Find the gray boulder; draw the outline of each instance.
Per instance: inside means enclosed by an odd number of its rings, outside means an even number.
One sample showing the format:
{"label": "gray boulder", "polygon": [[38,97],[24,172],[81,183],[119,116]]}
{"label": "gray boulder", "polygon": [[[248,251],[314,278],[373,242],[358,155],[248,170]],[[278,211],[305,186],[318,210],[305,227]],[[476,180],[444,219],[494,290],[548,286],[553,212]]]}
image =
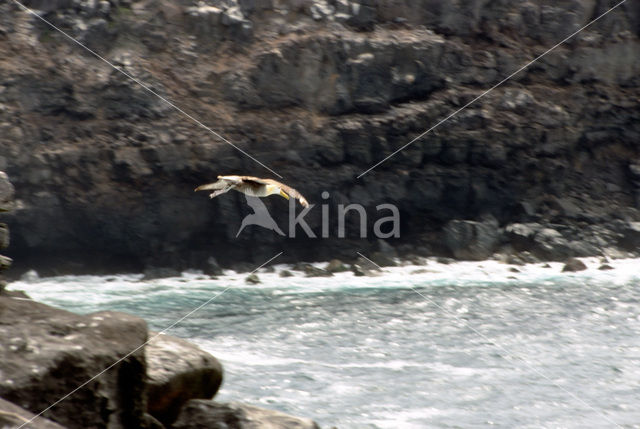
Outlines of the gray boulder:
{"label": "gray boulder", "polygon": [[8,211],[13,209],[14,201],[14,195],[15,191],[13,186],[4,172],[0,171],[0,212]]}
{"label": "gray boulder", "polygon": [[532,250],[535,255],[541,258],[551,260],[563,260],[572,255],[573,253],[568,241],[563,236],[560,232],[552,228],[544,228],[537,232],[534,238],[534,242],[535,246]]}
{"label": "gray boulder", "polygon": [[633,251],[637,252],[640,248],[640,222],[624,222],[618,229],[620,236],[618,243],[621,248],[628,251]]}
{"label": "gray boulder", "polygon": [[325,269],[318,268],[310,264],[306,266],[304,270],[306,277],[326,277],[333,276],[333,273]]}
{"label": "gray boulder", "polygon": [[444,227],[444,241],[446,245],[452,253],[457,259],[474,260],[481,260],[486,259],[493,254],[499,244],[500,234],[498,223],[493,219],[489,219],[483,222],[463,220],[452,220]]}
{"label": "gray boulder", "polygon": [[245,282],[248,284],[257,284],[261,283],[261,281],[257,274],[253,273],[252,273],[245,278]]}
{"label": "gray boulder", "polygon": [[331,273],[335,273],[349,271],[349,267],[346,265],[341,261],[337,259],[333,259],[328,262],[328,263],[325,269],[327,271]]}
{"label": "gray boulder", "polygon": [[78,315],[26,299],[16,299],[0,296],[0,397],[34,413],[39,413],[82,385],[79,390],[44,413],[43,417],[72,428],[106,427],[115,428],[145,427],[145,399],[144,395],[146,368],[143,345],[147,338],[147,328],[144,320],[127,314],[115,312],[102,312],[85,315]]}
{"label": "gray boulder", "polygon": [[374,263],[360,256],[357,261],[350,267],[355,276],[375,276],[380,275],[381,268]]}
{"label": "gray boulder", "polygon": [[562,270],[562,272],[573,272],[582,271],[587,269],[587,267],[583,262],[578,259],[574,258],[569,258],[566,262]]}
{"label": "gray boulder", "polygon": [[0,249],[3,249],[8,247],[10,242],[9,231],[8,227],[5,223],[0,223]]}
{"label": "gray boulder", "polygon": [[191,399],[211,399],[217,392],[222,382],[223,376],[222,366],[216,358],[193,344],[181,339],[168,335],[149,332],[152,338],[145,347],[148,368],[147,372],[148,412],[165,425],[169,425],[176,419],[183,404]]}
{"label": "gray boulder", "polygon": [[41,417],[37,417],[32,421],[31,421],[35,416],[34,414],[10,402],[0,398],[0,428],[14,428],[29,422],[27,427],[31,429],[64,429],[64,427],[47,419]]}
{"label": "gray boulder", "polygon": [[214,429],[319,429],[318,425],[310,419],[295,417],[279,412],[239,403],[217,403],[213,401],[195,399],[190,401],[185,405],[172,429],[199,429],[203,428]]}
{"label": "gray boulder", "polygon": [[508,225],[505,229],[505,236],[508,242],[516,251],[521,252],[527,251],[532,253],[536,257],[543,260],[552,260],[561,261],[577,254],[581,256],[586,256],[590,253],[590,249],[597,254],[598,250],[579,243],[570,243],[558,230],[535,223],[530,223],[522,224],[516,223]]}

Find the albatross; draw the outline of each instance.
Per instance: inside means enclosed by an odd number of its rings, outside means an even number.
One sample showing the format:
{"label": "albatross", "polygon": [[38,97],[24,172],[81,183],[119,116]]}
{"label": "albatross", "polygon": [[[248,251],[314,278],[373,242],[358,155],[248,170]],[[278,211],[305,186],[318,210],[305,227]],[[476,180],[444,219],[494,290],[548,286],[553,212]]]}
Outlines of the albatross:
{"label": "albatross", "polygon": [[235,190],[243,193],[248,196],[259,197],[265,197],[271,195],[280,195],[288,200],[292,197],[298,200],[303,207],[308,207],[308,202],[297,190],[284,184],[272,179],[266,179],[249,176],[242,176],[231,175],[227,176],[218,176],[218,181],[211,183],[198,186],[194,191],[211,190],[215,191],[210,194],[210,199],[234,189]]}

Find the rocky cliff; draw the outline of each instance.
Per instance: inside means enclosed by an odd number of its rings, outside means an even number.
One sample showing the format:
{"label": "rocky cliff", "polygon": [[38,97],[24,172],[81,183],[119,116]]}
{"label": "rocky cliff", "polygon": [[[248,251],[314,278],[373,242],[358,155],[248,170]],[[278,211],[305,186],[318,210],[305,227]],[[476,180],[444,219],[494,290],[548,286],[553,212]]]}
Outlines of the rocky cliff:
{"label": "rocky cliff", "polygon": [[[0,4],[0,167],[11,175],[19,201],[17,210],[5,217],[13,227],[10,254],[18,266],[77,272],[83,270],[138,270],[145,266],[201,267],[212,254],[223,263],[250,261],[260,263],[284,249],[281,261],[353,256],[378,246],[371,232],[381,203],[395,204],[400,214],[400,238],[389,241],[401,251],[480,258],[497,251],[530,251],[548,259],[605,252],[611,246],[637,251],[636,226],[640,196],[640,108],[640,5],[629,1],[359,179],[359,175],[614,5],[610,0],[515,1],[363,0],[279,0],[144,1],[24,0],[26,5],[154,92],[156,96],[12,2]],[[214,131],[283,177],[317,206],[304,218],[319,237],[326,205],[328,238],[310,238],[299,228],[295,239],[250,226],[235,238],[242,217],[249,212],[243,196],[228,194],[210,201],[191,190],[225,172],[275,177],[272,173],[210,131]],[[338,204],[360,203],[368,214],[368,239],[361,239],[356,214],[348,216],[346,238],[337,237]],[[289,214],[286,202],[273,196],[265,204],[285,232]],[[184,113],[211,128],[206,130]],[[180,107],[181,113],[158,96]]]}

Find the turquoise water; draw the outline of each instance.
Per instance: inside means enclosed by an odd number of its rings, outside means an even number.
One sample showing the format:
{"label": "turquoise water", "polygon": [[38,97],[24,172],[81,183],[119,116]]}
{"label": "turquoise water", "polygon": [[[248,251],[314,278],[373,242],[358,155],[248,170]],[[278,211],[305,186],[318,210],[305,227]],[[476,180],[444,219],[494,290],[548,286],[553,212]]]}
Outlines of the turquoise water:
{"label": "turquoise water", "polygon": [[616,260],[612,271],[598,271],[598,260],[587,260],[589,270],[574,274],[561,273],[561,265],[512,267],[496,262],[441,264],[431,261],[424,267],[401,267],[389,269],[380,277],[360,278],[346,272],[332,278],[280,278],[277,273],[260,273],[261,285],[246,285],[243,276],[231,272],[215,281],[192,272],[176,278],[141,282],[139,275],[101,277],[71,276],[12,283],[9,288],[26,290],[33,298],[80,313],[109,309],[129,312],[145,318],[153,330],[162,330],[202,304],[212,301],[167,332],[194,342],[220,359],[225,368],[225,381],[216,399],[224,401],[236,400],[315,419],[322,427],[357,428],[473,428],[477,427],[524,428],[640,428],[640,296],[638,260]]}

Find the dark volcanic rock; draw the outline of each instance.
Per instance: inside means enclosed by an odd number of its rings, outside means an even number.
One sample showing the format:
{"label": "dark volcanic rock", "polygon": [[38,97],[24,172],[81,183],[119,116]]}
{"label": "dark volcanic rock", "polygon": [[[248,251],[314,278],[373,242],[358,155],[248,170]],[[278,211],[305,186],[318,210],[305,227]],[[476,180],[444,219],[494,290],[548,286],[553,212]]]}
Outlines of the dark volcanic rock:
{"label": "dark volcanic rock", "polygon": [[[640,44],[637,6],[629,1],[476,101],[466,105],[509,74],[604,11],[603,1],[458,1],[412,0],[308,1],[236,0],[208,2],[90,2],[33,0],[34,7],[75,36],[94,44],[117,66],[202,123],[185,120],[185,115],[8,2],[0,2],[0,169],[8,172],[20,195],[14,212],[0,214],[11,227],[14,270],[38,269],[42,274],[88,271],[141,271],[147,266],[205,269],[211,255],[224,267],[243,260],[254,268],[283,250],[279,263],[353,258],[357,250],[370,255],[376,250],[372,234],[362,241],[357,212],[347,214],[344,238],[336,235],[338,206],[358,203],[366,210],[366,232],[374,232],[383,203],[398,209],[401,230],[397,242],[409,254],[422,246],[435,256],[481,257],[490,252],[492,238],[478,242],[472,224],[450,231],[452,249],[443,243],[443,227],[455,219],[483,223],[484,215],[492,215],[500,225],[536,224],[533,235],[509,236],[514,250],[530,251],[538,258],[560,260],[617,246],[638,253],[633,228],[621,231],[614,221],[640,222],[639,138]],[[243,217],[251,212],[239,195],[226,194],[212,200],[192,194],[193,187],[222,174],[272,175],[253,160],[261,162],[303,193],[313,206],[305,220],[318,238],[326,225],[328,237],[310,239],[298,224],[295,238],[254,227],[235,237]],[[263,199],[280,228],[292,221],[282,199]],[[404,147],[364,176],[360,173]],[[461,108],[459,112],[425,135],[426,131]]]}
{"label": "dark volcanic rock", "polygon": [[183,404],[191,399],[211,399],[217,392],[222,382],[223,375],[222,366],[215,357],[184,340],[164,334],[158,335],[154,332],[149,332],[151,339],[145,347],[148,380],[147,384],[148,412],[167,426],[171,424],[176,419]]}
{"label": "dark volcanic rock", "polygon": [[217,403],[213,401],[201,400],[191,400],[183,408],[178,419],[172,427],[176,429],[198,429],[202,428],[217,429],[259,429],[263,428],[276,429],[319,429],[318,425],[310,419],[295,417],[279,412],[239,403]]}
{"label": "dark volcanic rock", "polygon": [[329,271],[324,269],[318,268],[312,265],[307,265],[304,270],[306,277],[328,277],[333,276],[333,273]]}
{"label": "dark volcanic rock", "polygon": [[150,267],[146,268],[145,267],[143,280],[152,280],[156,279],[172,277],[176,277],[180,276],[180,272],[174,268],[166,267]]}
{"label": "dark volcanic rock", "polygon": [[0,249],[3,249],[9,246],[10,240],[8,225],[0,223]]}
{"label": "dark volcanic rock", "polygon": [[8,211],[14,208],[14,195],[15,191],[13,186],[5,172],[0,171],[0,212]]}
{"label": "dark volcanic rock", "polygon": [[349,271],[349,267],[341,261],[337,259],[333,259],[328,262],[328,263],[325,269],[327,271],[331,273],[335,273]]}
{"label": "dark volcanic rock", "polygon": [[373,262],[362,257],[359,257],[356,263],[352,264],[351,269],[355,276],[376,276],[380,274],[381,268]]}
{"label": "dark volcanic rock", "polygon": [[558,230],[535,223],[530,223],[526,224],[514,224],[508,225],[505,229],[505,235],[510,245],[516,250],[520,252],[530,252],[537,258],[544,260],[552,260],[561,261],[566,259],[571,256],[591,256],[598,255],[600,250],[586,243],[577,241],[572,243],[563,236]]}
{"label": "dark volcanic rock", "polygon": [[245,278],[245,282],[249,284],[257,284],[261,283],[261,281],[258,275],[254,273],[252,273]]}
{"label": "dark volcanic rock", "polygon": [[618,244],[624,249],[630,251],[638,251],[640,248],[640,222],[627,222],[622,225],[619,229],[621,235]]}
{"label": "dark volcanic rock", "polygon": [[36,429],[64,429],[64,427],[47,419],[41,417],[37,417],[32,421],[31,421],[35,416],[34,414],[12,403],[0,398],[0,428],[14,428],[29,422],[26,427]]}
{"label": "dark volcanic rock", "polygon": [[[13,208],[14,202],[13,198],[14,196],[14,189],[7,176],[4,172],[0,171],[0,212],[7,211]],[[4,255],[0,255],[0,295],[8,293],[4,291],[6,283],[1,274],[10,267],[12,263],[12,259]],[[0,251],[8,247],[10,243],[9,230],[7,225],[3,223],[0,223]]]}
{"label": "dark volcanic rock", "polygon": [[394,260],[389,254],[378,251],[371,253],[370,258],[377,266],[384,267],[395,266],[398,264]]}
{"label": "dark volcanic rock", "polygon": [[454,220],[448,223],[444,229],[444,239],[446,244],[454,256],[459,259],[478,260],[486,259],[493,254],[497,247],[501,235],[497,221],[490,219],[483,222],[479,222],[463,220]]}
{"label": "dark volcanic rock", "polygon": [[583,262],[578,259],[574,258],[569,258],[566,262],[562,270],[562,272],[573,272],[582,271],[587,269],[587,267]]}
{"label": "dark volcanic rock", "polygon": [[34,413],[40,412],[112,365],[114,366],[43,414],[43,416],[70,428],[105,427],[116,428],[144,427],[146,403],[144,397],[145,372],[146,368],[143,345],[147,338],[146,324],[142,319],[122,313],[104,312],[81,316],[29,300],[0,297],[0,374],[0,396]]}

